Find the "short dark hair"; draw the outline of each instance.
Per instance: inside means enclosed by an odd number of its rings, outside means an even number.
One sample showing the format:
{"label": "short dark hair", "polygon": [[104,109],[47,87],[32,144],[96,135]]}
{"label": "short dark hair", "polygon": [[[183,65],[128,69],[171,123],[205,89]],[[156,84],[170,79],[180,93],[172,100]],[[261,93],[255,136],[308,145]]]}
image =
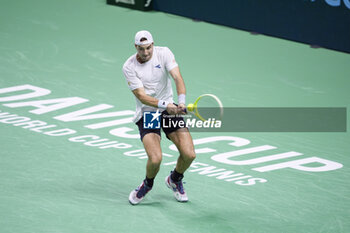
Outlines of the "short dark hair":
{"label": "short dark hair", "polygon": [[146,41],[148,39],[144,37],[143,36],[140,40],[140,42]]}

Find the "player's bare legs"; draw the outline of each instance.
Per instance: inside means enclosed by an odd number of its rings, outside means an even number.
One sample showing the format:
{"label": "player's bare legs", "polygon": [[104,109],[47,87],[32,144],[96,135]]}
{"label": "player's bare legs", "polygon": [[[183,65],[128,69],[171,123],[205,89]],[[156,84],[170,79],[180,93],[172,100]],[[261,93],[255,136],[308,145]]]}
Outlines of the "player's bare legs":
{"label": "player's bare legs", "polygon": [[160,136],[155,133],[148,133],[143,137],[142,141],[145,149],[148,156],[148,159],[146,167],[146,177],[144,181],[134,190],[130,193],[129,198],[129,202],[134,205],[139,203],[152,188],[154,179],[156,176],[159,170],[162,159],[162,153],[160,145]]}
{"label": "player's bare legs", "polygon": [[188,129],[184,128],[180,129],[178,129],[178,130],[169,134],[168,136],[171,140],[176,146],[180,154],[176,166],[176,171],[182,174],[188,169],[192,162],[196,157],[194,149],[193,141]]}
{"label": "player's bare legs", "polygon": [[173,142],[177,147],[180,154],[175,169],[165,180],[167,187],[173,190],[175,198],[180,202],[187,202],[188,198],[183,186],[182,182],[183,174],[190,166],[192,162],[196,157],[193,143],[192,138],[187,128],[183,128],[169,134],[168,136]]}
{"label": "player's bare legs", "polygon": [[146,152],[148,156],[148,159],[146,167],[146,177],[152,179],[153,177],[154,179],[157,174],[159,170],[162,159],[162,153],[161,149],[160,142],[161,139],[159,135],[154,133],[149,133],[144,136],[142,141]]}

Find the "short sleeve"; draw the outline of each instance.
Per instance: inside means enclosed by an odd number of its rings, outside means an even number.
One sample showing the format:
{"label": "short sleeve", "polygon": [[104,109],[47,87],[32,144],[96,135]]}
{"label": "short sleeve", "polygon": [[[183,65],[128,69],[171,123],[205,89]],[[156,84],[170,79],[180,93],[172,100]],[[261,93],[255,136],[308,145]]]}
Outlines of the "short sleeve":
{"label": "short sleeve", "polygon": [[164,54],[164,56],[165,66],[168,72],[172,70],[174,68],[178,66],[177,62],[176,62],[174,54],[173,54],[169,48],[165,47]]}
{"label": "short sleeve", "polygon": [[126,65],[124,65],[123,68],[123,72],[130,90],[134,90],[138,88],[143,87],[143,83],[142,82],[136,75],[135,71],[134,71],[129,67]]}

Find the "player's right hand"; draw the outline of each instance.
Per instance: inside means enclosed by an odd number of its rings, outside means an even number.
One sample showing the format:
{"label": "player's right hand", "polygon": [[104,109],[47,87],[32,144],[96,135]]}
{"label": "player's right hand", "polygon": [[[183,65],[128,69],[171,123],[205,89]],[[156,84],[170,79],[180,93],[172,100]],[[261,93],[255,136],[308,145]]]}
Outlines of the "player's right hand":
{"label": "player's right hand", "polygon": [[187,114],[186,108],[185,104],[180,104],[179,103],[178,108],[179,113],[177,114],[185,115],[183,114]]}
{"label": "player's right hand", "polygon": [[175,115],[180,113],[178,107],[172,103],[170,103],[168,104],[166,109],[169,114],[171,115]]}

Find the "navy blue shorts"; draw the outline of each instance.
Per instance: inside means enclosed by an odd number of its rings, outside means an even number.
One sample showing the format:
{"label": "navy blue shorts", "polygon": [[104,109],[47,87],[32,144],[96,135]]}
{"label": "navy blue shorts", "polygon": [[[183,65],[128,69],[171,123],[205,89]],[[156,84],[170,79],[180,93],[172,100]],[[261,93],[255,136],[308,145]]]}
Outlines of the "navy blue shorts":
{"label": "navy blue shorts", "polygon": [[[181,128],[187,128],[185,127],[181,127],[179,123],[181,121],[185,122],[184,121],[184,118],[180,116],[176,116],[170,115],[166,110],[164,111],[163,111],[161,117],[160,115],[161,127],[163,131],[166,135],[166,136],[169,140],[171,139],[167,136],[171,133]],[[141,141],[146,134],[151,133],[155,133],[161,136],[161,134],[160,129],[145,129],[143,126],[143,117],[135,124],[138,126],[141,139]],[[164,125],[169,126],[171,127],[163,127],[163,123],[164,121]],[[170,121],[172,121],[172,124],[169,124]]]}

